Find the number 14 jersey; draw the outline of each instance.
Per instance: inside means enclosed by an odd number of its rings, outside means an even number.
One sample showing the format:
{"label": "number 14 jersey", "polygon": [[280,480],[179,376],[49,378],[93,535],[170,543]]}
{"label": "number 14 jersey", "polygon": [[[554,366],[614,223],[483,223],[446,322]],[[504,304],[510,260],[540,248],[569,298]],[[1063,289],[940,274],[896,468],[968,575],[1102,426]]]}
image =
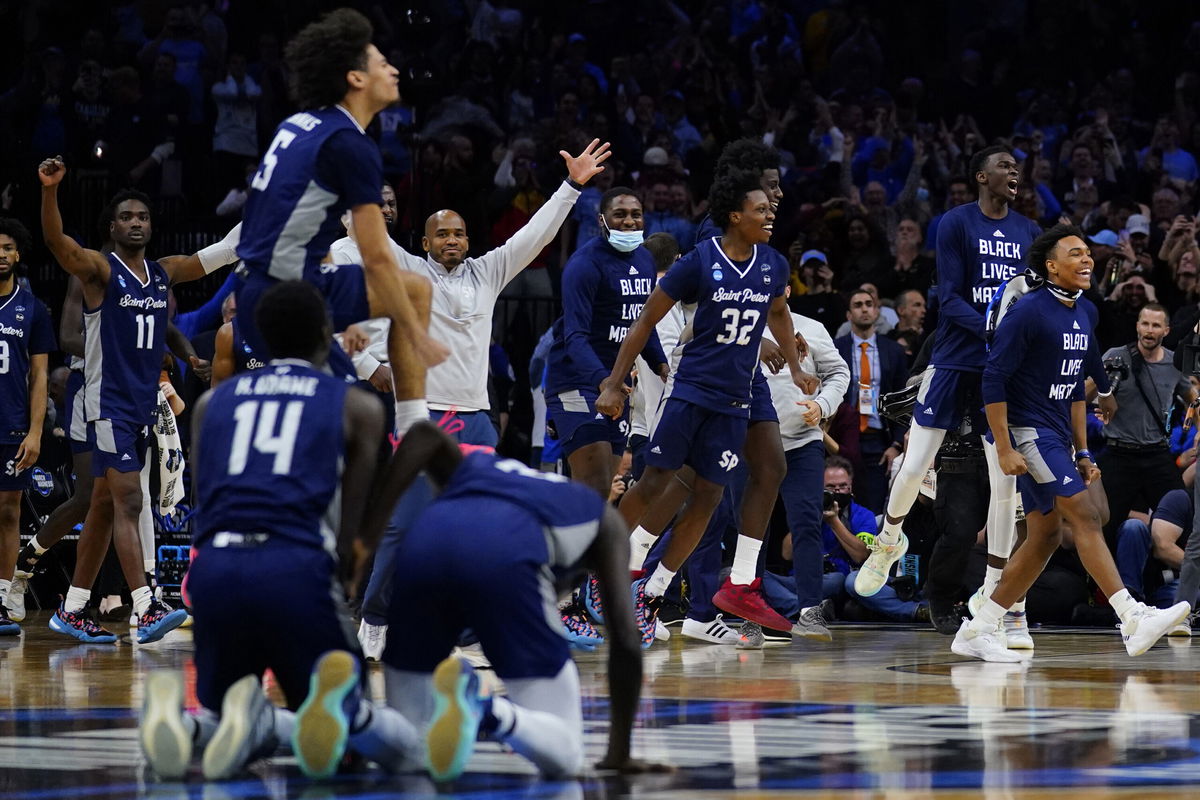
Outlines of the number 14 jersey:
{"label": "number 14 jersey", "polygon": [[659,287],[674,300],[697,306],[692,320],[693,338],[682,346],[682,354],[668,390],[668,395],[717,412],[748,418],[752,380],[759,358],[759,348],[769,309],[775,298],[784,294],[790,270],[786,259],[770,247],[754,246],[749,260],[741,262],[732,261],[720,247],[720,239],[715,237],[700,242],[692,251],[675,263],[659,282]]}

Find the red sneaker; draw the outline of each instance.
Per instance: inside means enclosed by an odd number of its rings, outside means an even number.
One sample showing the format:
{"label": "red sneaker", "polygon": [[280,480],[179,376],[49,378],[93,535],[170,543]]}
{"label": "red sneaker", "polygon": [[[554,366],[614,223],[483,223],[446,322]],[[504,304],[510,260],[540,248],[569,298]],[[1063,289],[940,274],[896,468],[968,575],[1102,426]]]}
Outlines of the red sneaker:
{"label": "red sneaker", "polygon": [[767,603],[762,592],[762,581],[761,576],[748,585],[735,585],[727,577],[712,600],[715,606],[725,612],[759,624],[765,628],[788,631],[792,628],[792,623],[772,609]]}

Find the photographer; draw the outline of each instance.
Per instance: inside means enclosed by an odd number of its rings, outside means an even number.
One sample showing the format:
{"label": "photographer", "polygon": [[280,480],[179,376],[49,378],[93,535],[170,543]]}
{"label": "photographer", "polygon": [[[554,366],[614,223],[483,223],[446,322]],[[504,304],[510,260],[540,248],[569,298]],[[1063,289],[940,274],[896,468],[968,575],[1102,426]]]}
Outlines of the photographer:
{"label": "photographer", "polygon": [[[1164,493],[1184,486],[1169,447],[1170,419],[1176,397],[1189,405],[1196,395],[1190,384],[1174,365],[1171,352],[1161,345],[1167,330],[1166,310],[1155,302],[1142,306],[1136,322],[1137,337],[1135,343],[1108,350],[1103,357],[1106,371],[1113,380],[1118,409],[1104,428],[1107,445],[1098,460],[1109,499],[1110,519],[1104,530],[1107,544],[1115,552],[1118,531],[1132,509],[1144,510],[1156,508]],[[1094,386],[1090,378],[1087,382],[1089,397],[1093,394]]]}

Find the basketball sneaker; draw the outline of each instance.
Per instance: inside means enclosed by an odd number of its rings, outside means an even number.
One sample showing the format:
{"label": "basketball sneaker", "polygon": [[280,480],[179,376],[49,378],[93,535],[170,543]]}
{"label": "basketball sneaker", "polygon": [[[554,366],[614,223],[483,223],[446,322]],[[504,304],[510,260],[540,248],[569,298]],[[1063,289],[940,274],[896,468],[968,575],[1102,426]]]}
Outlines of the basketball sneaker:
{"label": "basketball sneaker", "polygon": [[426,736],[427,768],[432,778],[438,782],[454,780],[462,774],[473,752],[475,743],[481,727],[495,729],[496,723],[490,712],[491,700],[481,695],[479,678],[475,671],[465,660],[452,656],[440,662],[433,675],[433,686],[435,694],[435,709]]}
{"label": "basketball sneaker", "polygon": [[598,583],[594,575],[589,574],[580,590],[580,594],[587,614],[595,624],[604,624],[604,618],[603,607]]}
{"label": "basketball sneaker", "polygon": [[568,639],[572,647],[584,651],[593,651],[604,642],[604,638],[592,624],[579,602],[574,602],[561,611],[561,619]]}
{"label": "basketball sneaker", "polygon": [[739,633],[725,623],[722,615],[718,614],[712,622],[704,622],[689,618],[683,621],[681,632],[684,637],[710,643],[726,645],[737,645],[742,637]]}
{"label": "basketball sneaker", "polygon": [[388,625],[373,625],[362,619],[357,635],[366,661],[380,661],[385,650]]}
{"label": "basketball sneaker", "polygon": [[995,631],[979,632],[971,628],[971,621],[964,618],[951,646],[952,653],[991,662],[1008,662],[1013,663],[1024,660],[1025,656],[1009,650],[997,635]]}
{"label": "basketball sneaker", "polygon": [[769,606],[763,594],[761,577],[755,578],[753,582],[745,585],[735,584],[727,577],[713,598],[713,604],[718,608],[730,614],[739,616],[748,621],[756,622],[765,628],[790,631],[792,623]]}
{"label": "basketball sneaker", "polygon": [[1188,617],[1180,622],[1168,632],[1168,636],[1173,637],[1190,637],[1199,612],[1193,612]]}
{"label": "basketball sneaker", "polygon": [[649,648],[656,638],[657,624],[657,613],[662,601],[660,597],[652,597],[646,594],[645,589],[650,577],[643,577],[632,584],[631,590],[634,608],[634,615],[640,631],[643,649]]}
{"label": "basketball sneaker", "polygon": [[752,621],[746,621],[740,627],[739,632],[741,638],[737,644],[738,649],[760,649],[767,647],[785,646],[792,641],[790,630],[784,630],[768,628]]}
{"label": "basketball sneaker", "polygon": [[140,615],[136,637],[138,644],[145,644],[160,640],[169,632],[180,626],[186,619],[188,615],[184,609],[173,609],[158,599],[152,599],[146,612]]}
{"label": "basketball sneaker", "polygon": [[860,568],[854,583],[855,592],[861,597],[875,596],[886,583],[895,563],[902,559],[907,552],[909,545],[907,537],[901,532],[898,543],[893,545],[884,545],[878,535],[869,546],[870,554],[868,558]]}
{"label": "basketball sneaker", "polygon": [[1019,650],[1033,650],[1034,646],[1027,620],[1026,613],[1009,611],[1001,618],[1005,634],[1005,644],[1008,649]]}
{"label": "basketball sneaker", "polygon": [[171,670],[153,670],[147,673],[138,735],[141,748],[147,762],[157,776],[167,779],[180,779],[186,773],[192,756],[193,738],[184,721],[184,685],[182,673]]}
{"label": "basketball sneaker", "polygon": [[797,621],[790,629],[791,634],[798,637],[824,641],[833,641],[824,613],[828,601],[827,600],[816,606],[801,611]]}
{"label": "basketball sneaker", "polygon": [[967,602],[968,609],[972,618],[976,616],[990,597],[990,595],[985,592],[983,584],[971,595]]}
{"label": "basketball sneaker", "polygon": [[272,708],[262,689],[257,675],[251,674],[241,678],[228,688],[222,701],[220,722],[204,752],[202,762],[204,777],[209,780],[226,780],[242,771],[248,764],[273,752],[278,743],[274,728],[274,717]]}
{"label": "basketball sneaker", "polygon": [[1139,603],[1128,621],[1120,623],[1122,637],[1129,655],[1136,656],[1143,654],[1160,638],[1178,624],[1187,619],[1191,611],[1191,605],[1185,601],[1176,604],[1166,609],[1158,609]]}
{"label": "basketball sneaker", "polygon": [[52,631],[73,637],[85,643],[114,643],[118,639],[115,635],[96,624],[94,620],[83,610],[76,612],[68,612],[61,605],[49,621],[49,627]]}
{"label": "basketball sneaker", "polygon": [[14,622],[22,622],[26,615],[25,595],[28,585],[28,579],[14,574],[9,591],[4,604],[8,610],[8,617]]}
{"label": "basketball sneaker", "polygon": [[328,777],[334,774],[345,752],[351,728],[359,709],[360,695],[357,690],[360,682],[360,671],[357,659],[348,651],[334,650],[323,655],[314,666],[306,699],[297,712],[292,737],[293,752],[304,774],[310,777]]}
{"label": "basketball sneaker", "polygon": [[0,603],[0,636],[15,636],[20,634],[20,626],[13,620],[4,604]]}
{"label": "basketball sneaker", "polygon": [[16,577],[20,577],[26,579],[31,578],[35,574],[38,562],[41,557],[36,551],[30,543],[23,546],[19,552],[14,573]]}

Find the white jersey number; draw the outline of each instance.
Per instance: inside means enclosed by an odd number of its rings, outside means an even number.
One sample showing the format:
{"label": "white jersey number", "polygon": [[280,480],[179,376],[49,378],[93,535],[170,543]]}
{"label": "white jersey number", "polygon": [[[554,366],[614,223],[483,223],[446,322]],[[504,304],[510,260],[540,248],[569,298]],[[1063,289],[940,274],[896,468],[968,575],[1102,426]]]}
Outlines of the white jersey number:
{"label": "white jersey number", "polygon": [[144,315],[136,315],[137,331],[137,343],[136,347],[139,349],[153,349],[155,320],[153,316],[148,314]]}
{"label": "white jersey number", "polygon": [[286,149],[295,138],[297,134],[286,129],[281,129],[277,133],[262,161],[262,165],[252,180],[252,188],[261,191],[267,188],[278,161],[277,150]]}
{"label": "white jersey number", "polygon": [[6,341],[0,341],[0,374],[8,374],[10,367],[10,358],[9,343]]}
{"label": "white jersey number", "polygon": [[735,343],[742,346],[750,344],[752,332],[756,326],[761,315],[759,311],[754,309],[747,309],[727,308],[722,313],[721,318],[725,325],[725,329],[716,337],[716,342],[722,344]]}
{"label": "white jersey number", "polygon": [[235,408],[234,415],[236,425],[228,462],[228,475],[241,475],[245,470],[251,446],[260,453],[274,456],[272,473],[278,475],[290,473],[294,450],[304,405],[303,401],[293,401],[286,403],[278,433],[276,429],[281,401],[244,401]]}

